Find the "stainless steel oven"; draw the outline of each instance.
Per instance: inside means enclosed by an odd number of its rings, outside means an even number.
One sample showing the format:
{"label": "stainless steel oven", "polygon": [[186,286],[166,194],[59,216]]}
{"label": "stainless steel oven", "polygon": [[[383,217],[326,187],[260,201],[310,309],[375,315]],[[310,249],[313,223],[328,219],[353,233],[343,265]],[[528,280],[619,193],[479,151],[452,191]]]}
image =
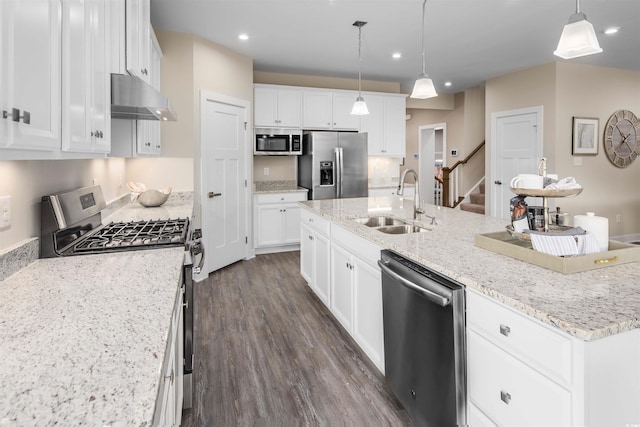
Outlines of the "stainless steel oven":
{"label": "stainless steel oven", "polygon": [[293,129],[277,129],[255,128],[255,137],[254,154],[259,155],[298,155],[302,154],[302,131]]}

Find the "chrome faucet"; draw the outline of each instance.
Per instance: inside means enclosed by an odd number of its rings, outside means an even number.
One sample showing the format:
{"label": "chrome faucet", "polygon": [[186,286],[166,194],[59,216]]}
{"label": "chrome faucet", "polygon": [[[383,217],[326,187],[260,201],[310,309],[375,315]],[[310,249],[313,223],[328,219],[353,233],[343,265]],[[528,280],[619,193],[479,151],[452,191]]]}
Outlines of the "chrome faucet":
{"label": "chrome faucet", "polygon": [[423,214],[424,210],[420,206],[419,183],[419,179],[417,173],[412,169],[406,169],[401,176],[397,192],[399,196],[403,195],[404,189],[404,184],[407,174],[411,173],[413,175],[415,182],[414,205],[413,215],[413,219],[417,219],[417,214]]}

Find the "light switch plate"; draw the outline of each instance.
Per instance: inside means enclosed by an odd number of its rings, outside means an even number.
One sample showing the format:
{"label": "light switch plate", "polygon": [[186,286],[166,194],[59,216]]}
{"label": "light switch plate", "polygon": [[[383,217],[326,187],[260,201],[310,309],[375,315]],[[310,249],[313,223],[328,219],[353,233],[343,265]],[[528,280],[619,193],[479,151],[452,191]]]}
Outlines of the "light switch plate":
{"label": "light switch plate", "polygon": [[0,229],[8,228],[11,224],[11,196],[0,196]]}

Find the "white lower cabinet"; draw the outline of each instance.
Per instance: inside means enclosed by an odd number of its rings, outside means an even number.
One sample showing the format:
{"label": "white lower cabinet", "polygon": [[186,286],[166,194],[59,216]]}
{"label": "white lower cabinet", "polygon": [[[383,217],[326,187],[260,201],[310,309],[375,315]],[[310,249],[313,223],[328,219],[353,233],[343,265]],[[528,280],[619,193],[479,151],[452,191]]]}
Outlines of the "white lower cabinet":
{"label": "white lower cabinet", "polygon": [[254,225],[255,247],[257,252],[264,253],[297,248],[300,243],[300,207],[297,202],[307,200],[306,192],[294,192],[292,193],[281,193],[261,194],[254,196]]}
{"label": "white lower cabinet", "polygon": [[640,423],[640,330],[634,330],[587,342],[571,336],[483,295],[467,289],[467,358],[470,425],[529,426],[558,426],[625,427]]}
{"label": "white lower cabinet", "polygon": [[300,245],[301,257],[301,274],[315,293],[326,306],[330,306],[330,252],[329,229],[329,222],[322,218],[312,214],[303,209],[300,216],[301,241]]}
{"label": "white lower cabinet", "polygon": [[382,304],[382,286],[380,270],[377,264],[382,248],[353,233],[303,209],[301,216],[301,273],[311,288],[325,304],[340,323],[380,371],[384,374],[384,350]]}
{"label": "white lower cabinet", "polygon": [[181,422],[183,401],[183,386],[184,374],[183,370],[184,364],[183,345],[184,341],[183,332],[184,323],[183,312],[183,293],[184,287],[181,287],[176,298],[171,327],[164,358],[164,362],[161,374],[161,384],[159,388],[154,417],[153,425],[162,427],[169,426],[180,426]]}

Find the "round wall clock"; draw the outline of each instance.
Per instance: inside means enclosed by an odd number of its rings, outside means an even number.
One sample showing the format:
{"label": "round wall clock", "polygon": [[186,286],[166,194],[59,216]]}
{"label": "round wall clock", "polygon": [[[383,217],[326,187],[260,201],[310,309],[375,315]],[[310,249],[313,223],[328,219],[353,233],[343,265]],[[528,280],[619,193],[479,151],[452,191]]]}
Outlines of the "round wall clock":
{"label": "round wall clock", "polygon": [[622,168],[629,166],[640,154],[640,120],[636,117],[634,113],[628,110],[618,110],[608,120],[605,127],[603,140],[605,153],[611,162],[616,166]]}

